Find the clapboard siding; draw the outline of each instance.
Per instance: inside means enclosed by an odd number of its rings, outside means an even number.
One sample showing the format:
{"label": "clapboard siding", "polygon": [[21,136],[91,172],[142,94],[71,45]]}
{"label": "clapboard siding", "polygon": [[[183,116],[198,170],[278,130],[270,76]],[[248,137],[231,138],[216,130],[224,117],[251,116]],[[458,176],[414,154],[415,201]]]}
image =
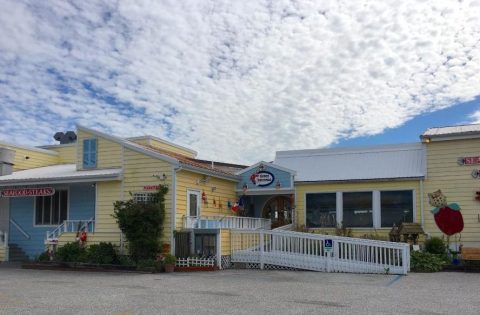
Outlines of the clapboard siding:
{"label": "clapboard siding", "polygon": [[468,166],[462,166],[457,164],[458,157],[476,156],[480,155],[480,139],[463,139],[465,140],[435,141],[426,144],[427,148],[427,175],[425,183],[425,192],[423,199],[425,210],[425,222],[426,230],[433,236],[442,236],[441,232],[436,225],[433,214],[429,211],[433,208],[428,202],[428,193],[441,189],[446,196],[449,203],[455,202],[460,205],[465,227],[461,235],[461,242],[467,245],[469,244],[480,245],[480,223],[478,217],[480,213],[480,203],[474,199],[476,191],[480,191],[480,180],[473,178],[471,174],[474,169],[480,169],[480,165]]}
{"label": "clapboard siding", "polygon": [[80,129],[78,131],[77,147],[76,152],[77,150],[77,169],[83,169],[83,140],[88,139],[97,139],[97,164],[96,168],[100,169],[105,168],[122,167],[122,145],[102,137],[95,135],[89,133]]}
{"label": "clapboard siding", "polygon": [[[305,193],[311,193],[338,192],[348,192],[365,191],[369,192],[375,190],[415,190],[416,210],[415,222],[421,222],[420,187],[420,180],[396,181],[360,182],[334,183],[314,183],[310,184],[302,183],[296,183],[296,198],[295,202],[296,210],[296,224],[298,228],[305,225],[306,212],[305,201]],[[375,229],[373,228],[352,228],[353,236],[363,236],[366,234],[378,233],[380,236],[387,237],[390,228],[379,228]],[[325,228],[314,229],[329,234],[333,234],[336,230]]]}
{"label": "clapboard siding", "polygon": [[57,152],[59,160],[58,161],[59,164],[75,164],[77,159],[77,144],[67,144],[69,145],[65,145],[53,146],[48,148],[49,150]]}
{"label": "clapboard siding", "polygon": [[[183,170],[177,172],[176,213],[176,229],[181,229],[183,225],[183,218],[187,213],[187,190],[195,190],[206,194],[208,203],[201,202],[200,213],[202,216],[223,215],[234,215],[227,205],[229,200],[232,204],[236,199],[236,195],[234,190],[235,186],[233,182],[219,178],[211,177],[207,183],[199,183],[198,181],[203,178],[204,175]],[[212,191],[212,187],[216,187],[214,191]]]}
{"label": "clapboard siding", "polygon": [[[165,197],[165,214],[162,238],[162,242],[166,243],[170,243],[172,230],[171,227],[172,217],[172,167],[170,163],[147,156],[129,149],[124,149],[124,176],[123,193],[126,198],[130,198],[130,193],[145,192],[144,186],[149,185],[166,185],[169,187],[169,191]],[[166,177],[166,180],[161,179],[164,173]]]}
{"label": "clapboard siding", "polygon": [[227,229],[221,229],[220,231],[221,245],[221,249],[220,251],[222,256],[232,255],[231,254],[231,230]]}
{"label": "clapboard siding", "polygon": [[110,232],[108,233],[116,232],[116,233],[120,232],[118,225],[115,220],[112,216],[114,212],[114,202],[118,200],[122,200],[122,194],[121,189],[122,185],[121,182],[97,182],[97,197],[96,220],[96,231],[103,232]]}
{"label": "clapboard siding", "polygon": [[47,150],[42,150],[45,152],[39,152],[40,150],[30,150],[23,148],[17,147],[13,145],[0,143],[0,147],[8,148],[15,151],[14,166],[14,171],[18,171],[23,170],[41,167],[58,164],[59,162],[59,156],[57,152],[52,151],[51,150],[49,154]]}

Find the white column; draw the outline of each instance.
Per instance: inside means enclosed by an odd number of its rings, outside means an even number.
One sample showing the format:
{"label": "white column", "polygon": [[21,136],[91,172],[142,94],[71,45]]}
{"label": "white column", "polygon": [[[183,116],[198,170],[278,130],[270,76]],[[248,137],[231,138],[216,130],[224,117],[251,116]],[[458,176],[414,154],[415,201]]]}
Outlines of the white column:
{"label": "white column", "polygon": [[343,193],[341,192],[336,192],[336,217],[337,225],[342,225],[343,217]]}

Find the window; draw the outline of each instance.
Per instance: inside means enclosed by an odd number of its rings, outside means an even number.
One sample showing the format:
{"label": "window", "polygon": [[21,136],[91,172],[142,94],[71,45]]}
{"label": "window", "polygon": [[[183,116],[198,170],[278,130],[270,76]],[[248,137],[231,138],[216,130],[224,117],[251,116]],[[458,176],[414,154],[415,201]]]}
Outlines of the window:
{"label": "window", "polygon": [[307,227],[311,228],[320,227],[336,227],[336,193],[313,193],[311,194],[306,194],[306,223]]}
{"label": "window", "polygon": [[195,217],[200,215],[200,193],[201,192],[188,190],[187,193],[187,208],[188,212],[187,215],[190,216],[195,216]]}
{"label": "window", "polygon": [[83,167],[86,168],[95,168],[97,163],[97,140],[95,139],[87,139],[83,140]]}
{"label": "window", "polygon": [[216,234],[195,234],[195,254],[200,257],[211,257],[216,255]]}
{"label": "window", "polygon": [[68,201],[68,194],[67,190],[57,190],[54,195],[50,196],[41,196],[35,197],[35,225],[58,225],[67,219]]}
{"label": "window", "polygon": [[134,193],[133,195],[133,199],[135,203],[142,203],[147,204],[145,203],[155,202],[155,193],[141,192],[139,193]]}
{"label": "window", "polygon": [[405,190],[401,191],[380,191],[381,207],[381,227],[391,227],[395,224],[397,226],[404,222],[413,222],[413,190]]}
{"label": "window", "polygon": [[349,227],[373,227],[373,217],[372,196],[372,192],[349,192],[347,193],[343,193],[343,222],[344,226]]}

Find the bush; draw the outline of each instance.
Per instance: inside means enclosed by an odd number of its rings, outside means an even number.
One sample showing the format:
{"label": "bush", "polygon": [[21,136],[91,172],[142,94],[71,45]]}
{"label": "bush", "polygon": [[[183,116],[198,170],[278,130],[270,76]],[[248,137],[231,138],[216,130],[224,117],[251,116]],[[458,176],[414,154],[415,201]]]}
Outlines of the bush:
{"label": "bush", "polygon": [[116,264],[119,262],[115,248],[113,244],[104,242],[100,242],[99,244],[90,245],[87,249],[87,258],[89,263],[96,264]]}
{"label": "bush", "polygon": [[442,239],[438,237],[433,237],[425,241],[425,251],[428,253],[439,255],[445,255],[447,252],[447,247],[443,239]]}
{"label": "bush", "polygon": [[417,272],[436,272],[441,271],[448,262],[440,255],[433,254],[426,252],[415,251],[411,253],[411,270]]}
{"label": "bush", "polygon": [[86,249],[82,246],[81,246],[79,242],[71,242],[73,243],[68,243],[59,248],[58,249],[56,253],[55,259],[58,261],[63,262],[87,262],[87,253]]}
{"label": "bush", "polygon": [[125,201],[116,201],[114,204],[114,213],[113,217],[116,219],[120,229],[124,232],[129,244],[129,254],[135,262],[139,262],[140,260],[153,259],[160,250],[160,239],[163,227],[165,208],[165,196],[169,188],[165,186],[161,186],[151,202],[145,203],[137,203],[132,199]]}
{"label": "bush", "polygon": [[50,260],[50,256],[48,251],[46,251],[44,252],[37,257],[36,261],[41,262],[51,261]]}
{"label": "bush", "polygon": [[176,261],[176,257],[170,254],[166,254],[168,255],[165,255],[164,260],[163,259],[164,264],[170,264],[175,265]]}

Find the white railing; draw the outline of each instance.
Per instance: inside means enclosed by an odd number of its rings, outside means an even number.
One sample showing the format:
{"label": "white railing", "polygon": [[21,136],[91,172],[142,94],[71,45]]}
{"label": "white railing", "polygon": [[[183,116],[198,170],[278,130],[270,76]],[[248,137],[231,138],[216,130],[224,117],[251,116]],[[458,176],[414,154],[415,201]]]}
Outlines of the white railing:
{"label": "white railing", "polygon": [[46,231],[46,240],[48,241],[57,240],[63,233],[83,231],[90,233],[93,233],[95,230],[95,221],[93,218],[86,220],[66,220],[52,231]]}
{"label": "white railing", "polygon": [[[407,274],[410,269],[410,249],[409,244],[325,235],[285,231],[232,231],[231,238],[231,262],[250,263],[258,264],[259,268],[263,269],[265,264],[317,271],[337,272]],[[324,240],[332,240],[332,248],[326,248]]]}
{"label": "white railing", "polygon": [[255,230],[262,229],[269,230],[271,227],[271,220],[267,219],[250,217],[226,216],[200,216],[196,217],[192,216],[183,216],[183,222],[184,228],[189,229],[227,229],[250,230]]}

